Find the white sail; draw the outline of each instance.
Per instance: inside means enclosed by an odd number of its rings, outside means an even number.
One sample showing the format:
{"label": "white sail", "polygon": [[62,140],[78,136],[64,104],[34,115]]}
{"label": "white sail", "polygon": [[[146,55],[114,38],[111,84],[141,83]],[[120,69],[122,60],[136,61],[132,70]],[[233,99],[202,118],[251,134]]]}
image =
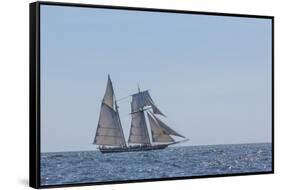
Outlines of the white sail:
{"label": "white sail", "polygon": [[154,115],[152,114],[155,119],[157,122],[159,127],[160,127],[167,133],[165,134],[177,136],[180,137],[185,138],[184,136],[178,133],[172,129],[158,118]]}
{"label": "white sail", "polygon": [[106,90],[102,103],[101,108],[98,125],[94,141],[94,144],[101,145],[122,146],[126,146],[126,144],[121,124],[118,112],[117,110],[114,110],[114,103],[113,105],[114,93],[112,83],[109,77],[108,78],[107,86]]}
{"label": "white sail", "polygon": [[165,116],[156,106],[151,97],[148,91],[148,90],[140,92],[136,94],[133,94],[132,97],[132,103],[131,105],[132,109],[132,113],[136,112],[143,109],[146,106],[151,106],[153,111],[155,114],[159,114]]}
{"label": "white sail", "polygon": [[174,142],[174,139],[166,133],[166,131],[161,128],[156,120],[148,113],[147,113],[150,125],[152,136],[152,141],[155,142]]}
{"label": "white sail", "polygon": [[131,126],[129,138],[128,142],[130,143],[143,144],[151,144],[150,141],[149,136],[145,119],[145,116],[143,111],[139,111],[131,114],[132,116]]}

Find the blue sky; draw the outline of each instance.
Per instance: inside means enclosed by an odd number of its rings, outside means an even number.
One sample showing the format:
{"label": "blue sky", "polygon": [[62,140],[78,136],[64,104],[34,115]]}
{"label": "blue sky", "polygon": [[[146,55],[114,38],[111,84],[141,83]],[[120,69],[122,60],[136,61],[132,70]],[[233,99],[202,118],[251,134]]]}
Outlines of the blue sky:
{"label": "blue sky", "polygon": [[[138,82],[142,90],[150,89],[151,95],[155,102],[168,117],[165,121],[173,128],[192,140],[182,145],[221,144],[240,143],[271,142],[271,20],[266,19],[163,13],[55,6],[41,5],[41,128],[41,148],[43,152],[80,150],[95,150],[92,144],[99,116],[99,109],[106,85],[107,75],[110,73],[117,99],[136,92]],[[128,137],[130,122],[130,98],[119,102],[121,119],[126,137]]]}

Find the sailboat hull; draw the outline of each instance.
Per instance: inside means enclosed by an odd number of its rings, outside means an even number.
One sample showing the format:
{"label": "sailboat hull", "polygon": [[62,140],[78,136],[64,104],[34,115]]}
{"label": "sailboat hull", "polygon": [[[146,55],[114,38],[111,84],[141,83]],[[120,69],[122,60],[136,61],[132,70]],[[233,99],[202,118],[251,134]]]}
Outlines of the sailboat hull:
{"label": "sailboat hull", "polygon": [[121,147],[99,147],[100,152],[103,153],[113,153],[128,152],[145,151],[150,151],[154,150],[163,149],[167,147],[168,147],[169,144],[163,144],[159,145],[154,145],[138,146]]}

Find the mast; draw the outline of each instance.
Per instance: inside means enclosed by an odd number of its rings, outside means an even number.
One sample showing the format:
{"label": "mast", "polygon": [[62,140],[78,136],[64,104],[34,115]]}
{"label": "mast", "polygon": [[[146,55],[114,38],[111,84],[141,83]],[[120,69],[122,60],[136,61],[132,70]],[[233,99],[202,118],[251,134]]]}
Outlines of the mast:
{"label": "mast", "polygon": [[139,84],[138,87],[138,93],[133,95],[132,94],[131,111],[131,118],[132,116],[130,132],[128,143],[140,144],[145,145],[151,145],[151,144],[147,127],[146,120],[144,112],[144,108],[146,105],[142,103],[145,101],[145,100],[143,96],[143,92],[140,91]]}
{"label": "mast", "polygon": [[118,108],[119,108],[117,104],[117,102],[115,99],[115,103],[116,111],[118,116],[118,120],[120,127],[121,125],[121,131],[120,129],[122,137],[124,140],[125,145],[123,146],[127,147],[127,145],[125,139],[124,133],[122,127],[120,117],[119,118],[119,113]]}
{"label": "mast", "polygon": [[114,101],[115,97],[113,88],[111,80],[109,74],[108,76],[108,80],[105,94],[101,104],[100,116],[99,117],[98,125],[95,136],[94,140],[94,144],[101,145],[120,146],[122,147],[126,146],[126,142],[124,136],[122,127],[119,115],[117,108],[118,108],[116,101]]}
{"label": "mast", "polygon": [[[139,85],[138,88],[138,93],[132,95],[131,109],[132,121],[130,133],[129,142],[130,143],[135,142],[131,140],[134,138],[136,139],[138,138],[133,136],[146,136],[149,138],[147,130],[147,124],[146,126],[145,116],[144,112],[146,112],[150,126],[151,129],[152,139],[153,142],[175,142],[173,138],[169,135],[177,136],[180,137],[185,138],[184,136],[178,133],[158,118],[156,115],[161,115],[165,117],[166,117],[155,104],[150,95],[148,91],[149,90],[141,91],[140,90]],[[139,137],[138,137],[139,141],[135,140],[139,143],[143,143],[144,140]],[[139,120],[143,120],[144,126],[140,125],[141,121]],[[150,114],[146,111],[150,110],[151,108]],[[136,131],[134,135],[134,130]]]}

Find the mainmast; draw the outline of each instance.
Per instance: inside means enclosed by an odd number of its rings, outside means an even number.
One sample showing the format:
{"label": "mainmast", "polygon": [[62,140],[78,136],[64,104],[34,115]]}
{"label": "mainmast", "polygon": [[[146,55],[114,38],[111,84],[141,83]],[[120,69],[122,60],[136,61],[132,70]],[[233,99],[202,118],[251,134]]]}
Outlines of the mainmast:
{"label": "mainmast", "polygon": [[[131,110],[131,115],[132,117],[130,133],[128,143],[145,144],[151,144],[148,131],[145,115],[147,115],[151,131],[152,137],[152,142],[159,143],[172,143],[176,141],[169,135],[177,136],[180,137],[185,138],[184,136],[178,133],[172,129],[157,117],[156,115],[161,115],[166,117],[159,109],[155,104],[150,95],[148,91],[149,90],[141,91],[138,84],[138,93],[132,95]],[[148,111],[151,109],[153,111]]]}
{"label": "mainmast", "polygon": [[151,144],[147,127],[145,115],[144,110],[145,105],[140,102],[143,100],[142,94],[144,93],[140,91],[139,84],[138,87],[138,93],[132,95],[131,110],[131,118],[132,116],[130,132],[128,143],[146,145],[151,145]]}
{"label": "mainmast", "polygon": [[123,139],[125,144],[122,145],[126,147],[127,147],[124,134],[121,123],[121,120],[120,120],[118,108],[119,108],[117,104],[117,100],[115,98],[115,102],[116,112],[118,116],[118,122],[119,124],[122,137],[122,139]]}

